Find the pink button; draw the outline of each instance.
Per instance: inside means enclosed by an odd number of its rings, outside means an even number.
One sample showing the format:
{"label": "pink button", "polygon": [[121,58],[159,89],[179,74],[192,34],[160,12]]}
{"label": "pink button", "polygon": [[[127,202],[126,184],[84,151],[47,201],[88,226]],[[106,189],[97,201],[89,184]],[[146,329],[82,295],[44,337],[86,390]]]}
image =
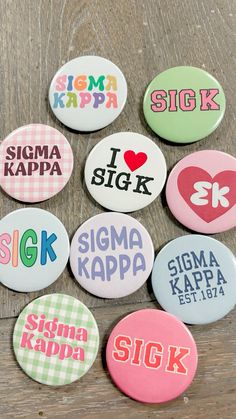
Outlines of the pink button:
{"label": "pink button", "polygon": [[232,156],[223,152],[214,150],[205,150],[190,154],[177,163],[169,176],[166,189],[166,196],[168,205],[171,211],[178,221],[187,227],[195,231],[209,234],[221,232],[228,230],[236,226],[236,159]]}
{"label": "pink button", "polygon": [[70,178],[73,168],[73,155],[71,147],[64,135],[57,130],[49,126],[40,124],[31,124],[19,128],[12,132],[2,143],[0,147],[0,184],[3,190],[12,197],[20,201],[31,203],[43,201],[49,199],[62,190]]}
{"label": "pink button", "polygon": [[195,342],[189,330],[182,322],[172,315],[163,311],[154,309],[145,309],[134,312],[122,319],[115,327],[112,332],[107,343],[106,354],[107,365],[112,378],[115,383],[120,390],[133,399],[146,403],[162,403],[173,399],[177,397],[186,390],[191,383],[196,372],[198,356]]}

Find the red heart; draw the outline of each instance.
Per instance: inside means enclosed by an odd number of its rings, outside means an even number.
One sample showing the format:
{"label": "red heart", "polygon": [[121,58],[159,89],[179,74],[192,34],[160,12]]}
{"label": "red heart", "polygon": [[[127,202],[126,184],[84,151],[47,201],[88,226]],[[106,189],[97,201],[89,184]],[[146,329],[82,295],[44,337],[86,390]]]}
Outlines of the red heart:
{"label": "red heart", "polygon": [[[180,172],[177,182],[179,191],[185,201],[194,212],[202,219],[208,223],[221,216],[232,208],[236,203],[236,172],[232,170],[228,170],[220,172],[213,177],[206,171],[198,167],[187,167]],[[217,200],[217,207],[212,207],[212,188],[208,189],[204,188],[205,194],[206,195],[199,198],[208,200],[208,203],[203,205],[198,205],[192,202],[191,199],[192,195],[197,192],[196,188],[194,186],[196,182],[209,182],[212,184],[217,182],[219,186],[218,188],[228,187],[229,191],[222,196],[228,200],[228,206],[223,207],[221,201]]]}
{"label": "red heart", "polygon": [[127,165],[132,172],[136,170],[142,166],[146,161],[147,160],[147,156],[145,153],[141,152],[137,153],[137,155],[134,151],[130,150],[127,150],[124,154],[124,159]]}

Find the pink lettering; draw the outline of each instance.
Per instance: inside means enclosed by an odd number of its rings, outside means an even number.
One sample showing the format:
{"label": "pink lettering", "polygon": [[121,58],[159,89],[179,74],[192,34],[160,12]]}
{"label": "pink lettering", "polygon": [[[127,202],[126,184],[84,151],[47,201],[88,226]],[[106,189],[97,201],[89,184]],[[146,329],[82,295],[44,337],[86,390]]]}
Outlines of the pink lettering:
{"label": "pink lettering", "polygon": [[9,234],[5,233],[1,235],[0,236],[0,264],[8,264],[10,260],[11,254],[9,249],[5,244],[9,245],[11,242],[11,237]]}
{"label": "pink lettering", "polygon": [[66,88],[67,75],[65,75],[57,77],[56,81],[56,85],[55,89],[58,91],[64,91]]}
{"label": "pink lettering", "polygon": [[179,105],[181,110],[184,111],[190,111],[194,110],[196,106],[195,93],[192,89],[184,89],[179,92]]}
{"label": "pink lettering", "polygon": [[166,110],[167,106],[166,100],[164,99],[166,96],[167,95],[165,90],[155,90],[151,95],[151,99],[153,103],[151,106],[152,111],[155,112],[162,112]]}
{"label": "pink lettering", "polygon": [[201,98],[201,105],[200,109],[203,111],[214,110],[218,110],[220,109],[220,105],[213,100],[218,93],[219,95],[219,89],[202,89],[200,90]]}
{"label": "pink lettering", "polygon": [[85,107],[85,105],[89,104],[91,100],[91,94],[86,92],[87,93],[82,92],[80,93],[79,94],[79,95],[81,99],[80,107],[83,108]]}

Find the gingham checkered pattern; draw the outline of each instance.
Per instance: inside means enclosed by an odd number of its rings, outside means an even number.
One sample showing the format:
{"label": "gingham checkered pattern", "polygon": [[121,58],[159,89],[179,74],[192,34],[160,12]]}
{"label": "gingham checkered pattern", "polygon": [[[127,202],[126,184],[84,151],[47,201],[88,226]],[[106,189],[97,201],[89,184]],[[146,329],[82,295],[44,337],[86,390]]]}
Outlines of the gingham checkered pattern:
{"label": "gingham checkered pattern", "polygon": [[[73,297],[62,294],[51,294],[39,298],[30,303],[21,313],[15,325],[13,337],[13,346],[17,360],[24,371],[33,379],[41,383],[51,385],[62,385],[70,383],[82,377],[89,369],[92,365],[96,357],[99,343],[99,334],[96,322],[92,314],[86,306],[78,300]],[[27,321],[27,316],[32,313],[39,315],[44,314],[46,317],[45,321],[52,320],[57,317],[59,323],[63,323],[71,326],[87,328],[87,342],[79,341],[64,337],[46,338],[42,332],[34,331],[30,331],[25,328]],[[23,332],[34,333],[36,337],[32,340],[35,342],[36,338],[42,338],[46,341],[53,340],[59,344],[66,343],[74,347],[78,346],[84,349],[85,357],[84,361],[76,360],[70,357],[63,360],[59,360],[58,355],[53,355],[49,358],[43,353],[27,348],[21,348],[20,344]]]}
{"label": "gingham checkered pattern", "polygon": [[[70,177],[73,169],[73,154],[70,145],[64,136],[60,132],[53,128],[46,125],[38,124],[32,124],[20,128],[12,132],[2,143],[0,147],[0,184],[6,193],[18,200],[25,202],[39,202],[47,199],[53,196],[63,189]],[[62,175],[57,175],[54,171],[54,174],[50,176],[48,171],[41,175],[37,172],[33,172],[31,176],[4,176],[4,162],[10,163],[14,162],[14,166],[21,162],[27,162],[34,161],[38,163],[44,161],[43,156],[35,160],[19,160],[15,159],[11,160],[5,160],[6,154],[6,150],[10,145],[19,146],[24,146],[49,145],[50,150],[53,145],[57,145],[59,149],[61,157],[58,161],[61,169]],[[45,161],[52,163],[58,160],[55,159],[49,159]]]}

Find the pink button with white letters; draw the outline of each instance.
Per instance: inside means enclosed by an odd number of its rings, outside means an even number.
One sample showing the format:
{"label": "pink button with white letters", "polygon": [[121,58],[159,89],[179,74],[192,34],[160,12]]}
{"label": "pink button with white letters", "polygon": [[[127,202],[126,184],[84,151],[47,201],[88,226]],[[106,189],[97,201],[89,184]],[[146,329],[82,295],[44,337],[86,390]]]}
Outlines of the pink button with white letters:
{"label": "pink button with white letters", "polygon": [[177,220],[190,229],[199,232],[210,234],[226,231],[236,226],[236,158],[223,152],[214,150],[204,150],[190,154],[177,163],[171,172],[168,179],[166,189],[166,196],[168,205],[170,210]]}
{"label": "pink button with white letters", "polygon": [[188,328],[179,320],[174,316],[161,310],[151,309],[144,309],[132,313],[125,317],[115,326],[109,337],[106,350],[106,359],[109,372],[114,382],[121,391],[130,397],[138,401],[146,403],[162,403],[174,399],[184,392],[190,385],[195,375],[198,361],[197,348],[194,340]]}
{"label": "pink button with white letters", "polygon": [[61,132],[49,126],[41,124],[30,124],[19,128],[8,135],[3,141],[0,147],[0,184],[3,190],[9,195],[19,201],[30,203],[40,202],[51,198],[63,189],[69,180],[73,169],[73,154],[70,144]]}

